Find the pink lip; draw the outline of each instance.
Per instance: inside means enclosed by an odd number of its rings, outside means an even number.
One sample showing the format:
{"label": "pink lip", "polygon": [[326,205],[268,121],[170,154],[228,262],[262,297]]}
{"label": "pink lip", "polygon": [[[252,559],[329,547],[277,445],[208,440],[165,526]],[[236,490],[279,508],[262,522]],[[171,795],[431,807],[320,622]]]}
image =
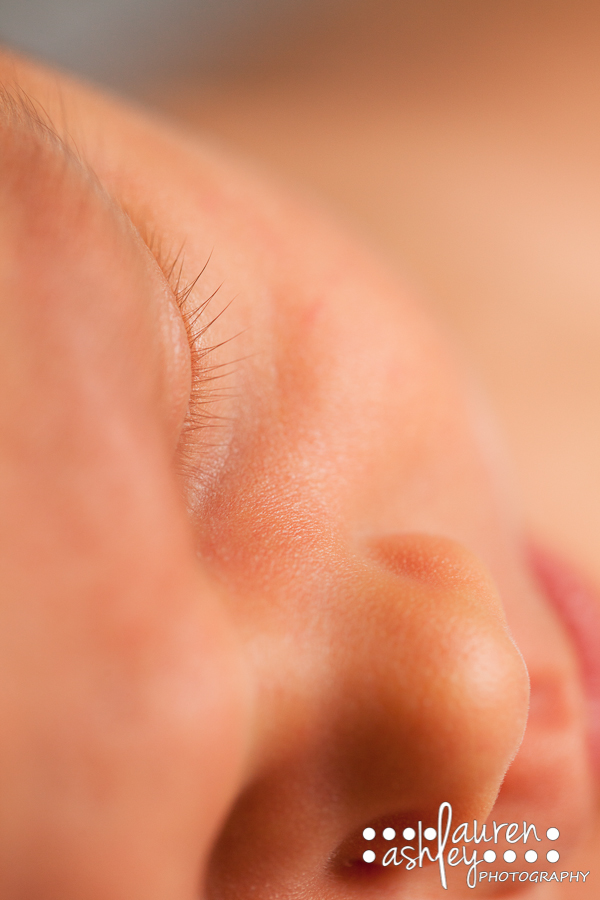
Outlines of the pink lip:
{"label": "pink lip", "polygon": [[559,614],[577,650],[580,663],[583,683],[588,703],[590,746],[593,761],[597,770],[600,771],[600,594],[567,563],[547,550],[534,545],[530,548],[530,560],[533,572],[549,600]]}

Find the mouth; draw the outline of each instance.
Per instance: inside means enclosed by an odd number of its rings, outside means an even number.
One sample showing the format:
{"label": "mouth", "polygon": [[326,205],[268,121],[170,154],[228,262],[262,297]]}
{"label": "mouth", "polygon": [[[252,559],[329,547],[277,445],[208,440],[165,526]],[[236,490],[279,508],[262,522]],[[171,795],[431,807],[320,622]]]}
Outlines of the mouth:
{"label": "mouth", "polygon": [[541,588],[560,618],[576,650],[580,666],[582,683],[587,703],[590,752],[595,771],[600,773],[600,592],[595,588],[568,563],[553,552],[532,543],[529,553],[531,568]]}

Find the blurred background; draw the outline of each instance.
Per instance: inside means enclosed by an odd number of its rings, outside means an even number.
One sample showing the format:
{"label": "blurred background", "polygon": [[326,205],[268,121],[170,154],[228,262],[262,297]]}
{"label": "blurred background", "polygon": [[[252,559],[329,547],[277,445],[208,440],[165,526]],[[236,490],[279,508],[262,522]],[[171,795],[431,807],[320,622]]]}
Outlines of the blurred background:
{"label": "blurred background", "polygon": [[194,129],[246,153],[262,165],[318,194],[386,255],[454,334],[491,396],[514,459],[531,526],[600,581],[600,6],[593,0],[280,0],[0,0],[0,37],[4,42],[149,104]]}

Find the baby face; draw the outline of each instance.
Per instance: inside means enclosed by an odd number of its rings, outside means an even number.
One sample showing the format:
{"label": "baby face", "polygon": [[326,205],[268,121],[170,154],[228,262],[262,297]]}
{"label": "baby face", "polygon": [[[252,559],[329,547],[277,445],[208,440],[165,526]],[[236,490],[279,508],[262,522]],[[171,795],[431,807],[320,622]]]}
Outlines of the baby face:
{"label": "baby face", "polygon": [[429,897],[439,883],[431,867],[414,872],[362,863],[363,829],[434,824],[440,803],[451,802],[456,821],[493,818],[560,828],[564,858],[584,841],[594,814],[588,707],[578,651],[535,577],[487,412],[444,340],[406,290],[307,201],[290,198],[221,153],[58,77],[6,56],[1,65],[6,94],[0,116],[3,350],[1,355],[2,543],[8,589],[2,613],[5,707],[0,845],[7,896],[225,898]]}

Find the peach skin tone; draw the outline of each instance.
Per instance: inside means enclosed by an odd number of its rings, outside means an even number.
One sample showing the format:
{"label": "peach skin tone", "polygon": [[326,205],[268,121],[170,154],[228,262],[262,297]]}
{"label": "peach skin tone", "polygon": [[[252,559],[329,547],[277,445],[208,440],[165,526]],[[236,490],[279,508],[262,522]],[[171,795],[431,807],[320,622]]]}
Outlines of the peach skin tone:
{"label": "peach skin tone", "polygon": [[[0,895],[5,899],[116,900],[428,898],[443,891],[434,865],[413,872],[362,863],[362,829],[433,820],[442,801],[451,802],[456,821],[494,819],[560,827],[563,866],[583,848],[596,820],[588,687],[577,642],[533,569],[488,412],[442,336],[397,281],[319,210],[272,187],[239,163],[89,89],[5,53],[1,63],[0,278],[0,516],[3,587],[1,606]],[[554,886],[513,884],[509,891],[555,897]],[[448,897],[469,893],[462,875],[450,878]]]}

